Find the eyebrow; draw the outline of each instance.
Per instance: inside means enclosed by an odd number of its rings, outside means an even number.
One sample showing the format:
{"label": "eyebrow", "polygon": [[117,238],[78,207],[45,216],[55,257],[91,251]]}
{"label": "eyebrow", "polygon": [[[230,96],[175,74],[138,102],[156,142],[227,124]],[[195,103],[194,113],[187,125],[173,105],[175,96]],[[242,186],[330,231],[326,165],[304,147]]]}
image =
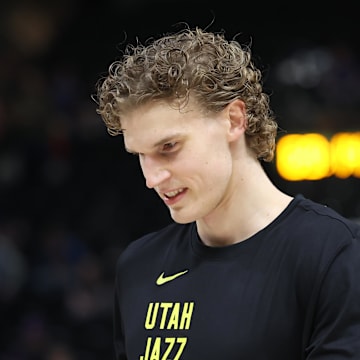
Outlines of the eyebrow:
{"label": "eyebrow", "polygon": [[[177,138],[183,136],[183,134],[179,132],[169,135],[165,136],[166,137],[160,139],[160,140],[153,144],[152,148],[155,148],[161,145],[171,141],[172,139]],[[133,151],[130,149],[125,147],[125,150],[128,152],[133,154],[138,152]]]}

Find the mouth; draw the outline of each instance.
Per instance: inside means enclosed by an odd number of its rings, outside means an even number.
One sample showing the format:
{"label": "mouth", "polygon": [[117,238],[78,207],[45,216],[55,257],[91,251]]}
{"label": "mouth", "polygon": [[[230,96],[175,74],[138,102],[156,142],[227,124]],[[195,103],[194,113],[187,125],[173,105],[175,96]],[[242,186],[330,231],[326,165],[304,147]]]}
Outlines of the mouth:
{"label": "mouth", "polygon": [[175,190],[162,193],[163,195],[162,197],[164,201],[167,205],[172,205],[177,202],[182,198],[186,191],[186,188],[180,188]]}
{"label": "mouth", "polygon": [[171,191],[164,193],[164,197],[167,199],[170,199],[175,197],[181,193],[184,192],[185,188],[180,188],[182,189],[176,189],[178,190]]}

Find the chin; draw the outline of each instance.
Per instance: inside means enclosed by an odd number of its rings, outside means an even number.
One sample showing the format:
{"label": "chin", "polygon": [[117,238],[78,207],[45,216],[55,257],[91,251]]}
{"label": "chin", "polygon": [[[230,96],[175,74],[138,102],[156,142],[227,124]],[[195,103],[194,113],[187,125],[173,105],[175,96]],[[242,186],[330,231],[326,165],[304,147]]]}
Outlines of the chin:
{"label": "chin", "polygon": [[175,211],[171,211],[170,209],[170,213],[171,217],[176,223],[181,224],[185,224],[190,223],[196,221],[196,217],[194,216],[187,215],[183,215]]}

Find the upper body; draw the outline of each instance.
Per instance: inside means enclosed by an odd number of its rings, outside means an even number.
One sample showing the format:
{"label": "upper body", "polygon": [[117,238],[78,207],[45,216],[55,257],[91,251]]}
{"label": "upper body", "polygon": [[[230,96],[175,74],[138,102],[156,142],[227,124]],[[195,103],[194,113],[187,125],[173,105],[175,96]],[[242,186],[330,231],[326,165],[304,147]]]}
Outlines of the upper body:
{"label": "upper body", "polygon": [[131,359],[150,360],[154,359],[219,360],[288,360],[359,359],[360,349],[360,255],[359,227],[344,219],[327,207],[312,202],[299,195],[289,205],[271,224],[245,240],[228,246],[216,247],[206,246],[198,236],[196,223],[184,224],[173,224],[164,229],[133,242],[120,257],[117,268],[115,307],[115,339],[116,359]]}
{"label": "upper body", "polygon": [[[273,184],[262,167],[262,161],[271,161],[274,156],[277,125],[269,106],[269,99],[262,89],[261,74],[252,62],[250,50],[233,41],[227,41],[222,34],[214,34],[195,29],[164,37],[146,46],[129,47],[123,59],[112,64],[108,76],[98,87],[99,112],[112,135],[122,133],[126,150],[139,156],[140,165],[148,187],[155,190],[169,209],[174,225],[136,241],[120,257],[117,272],[114,326],[116,358],[149,360],[160,359],[270,359],[360,359],[360,292],[358,282],[354,281],[359,274],[359,228],[323,206],[284,193]],[[158,285],[154,283],[161,271],[165,277],[174,273],[181,275],[176,281]]]}

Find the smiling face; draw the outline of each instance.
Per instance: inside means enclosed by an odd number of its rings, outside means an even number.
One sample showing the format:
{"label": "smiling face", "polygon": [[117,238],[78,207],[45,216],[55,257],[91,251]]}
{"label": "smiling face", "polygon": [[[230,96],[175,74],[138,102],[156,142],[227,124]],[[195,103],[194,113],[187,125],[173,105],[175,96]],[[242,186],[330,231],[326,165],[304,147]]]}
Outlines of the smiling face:
{"label": "smiling face", "polygon": [[145,105],[136,109],[121,119],[125,146],[128,151],[139,155],[140,165],[148,187],[156,191],[170,210],[173,220],[179,223],[186,223],[198,220],[207,216],[225,206],[230,197],[233,187],[233,144],[243,132],[243,126],[233,126],[231,119],[231,113],[238,113],[243,117],[243,109],[241,105],[233,111],[227,108],[218,114],[205,115],[191,102],[183,109],[176,109],[163,102],[158,102]]}

